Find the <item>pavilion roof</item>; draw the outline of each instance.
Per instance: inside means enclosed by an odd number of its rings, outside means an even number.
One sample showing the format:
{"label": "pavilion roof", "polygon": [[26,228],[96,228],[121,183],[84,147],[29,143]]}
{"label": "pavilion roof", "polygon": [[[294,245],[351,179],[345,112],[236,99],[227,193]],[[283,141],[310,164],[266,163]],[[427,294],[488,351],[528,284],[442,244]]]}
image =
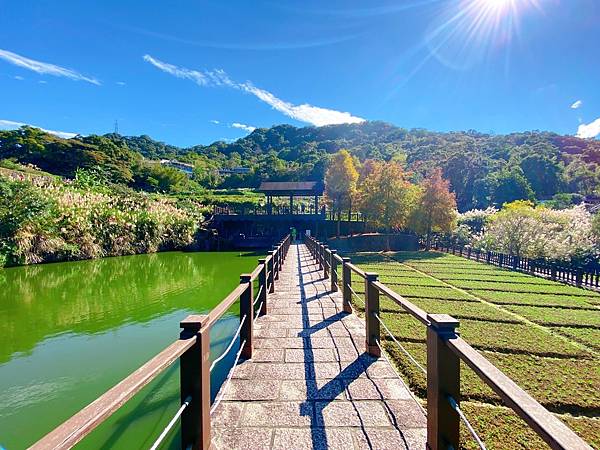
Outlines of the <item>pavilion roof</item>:
{"label": "pavilion roof", "polygon": [[324,190],[322,183],[314,181],[302,181],[300,182],[262,182],[258,190],[258,191],[271,196],[287,196],[291,195],[298,196],[307,196],[322,195]]}

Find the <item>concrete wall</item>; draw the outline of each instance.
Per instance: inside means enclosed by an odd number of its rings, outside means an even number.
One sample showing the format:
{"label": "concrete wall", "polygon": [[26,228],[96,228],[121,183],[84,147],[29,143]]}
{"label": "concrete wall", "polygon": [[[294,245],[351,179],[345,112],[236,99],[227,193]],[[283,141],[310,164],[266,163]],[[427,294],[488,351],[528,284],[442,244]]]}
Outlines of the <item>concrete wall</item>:
{"label": "concrete wall", "polygon": [[342,253],[361,252],[371,252],[387,250],[394,251],[418,251],[418,240],[416,236],[408,234],[402,234],[365,234],[348,237],[332,238],[327,241],[331,248],[335,249]]}

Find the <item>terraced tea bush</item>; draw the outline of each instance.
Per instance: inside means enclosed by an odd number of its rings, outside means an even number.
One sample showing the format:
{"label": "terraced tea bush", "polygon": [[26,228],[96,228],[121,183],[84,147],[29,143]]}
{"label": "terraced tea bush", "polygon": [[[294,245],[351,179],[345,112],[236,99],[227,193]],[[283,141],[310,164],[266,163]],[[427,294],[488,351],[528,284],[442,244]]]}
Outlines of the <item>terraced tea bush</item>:
{"label": "terraced tea bush", "polygon": [[600,329],[594,328],[584,328],[562,327],[556,327],[551,329],[559,333],[569,337],[588,346],[593,349],[600,350]]}
{"label": "terraced tea bush", "polygon": [[481,302],[475,301],[468,301],[470,302],[451,300],[445,300],[410,298],[412,302],[429,313],[444,313],[460,319],[468,318],[478,320],[505,322],[522,322],[511,315],[499,309]]}
{"label": "terraced tea bush", "polygon": [[586,296],[586,292],[579,288],[564,285],[556,283],[552,284],[540,284],[518,283],[504,283],[484,282],[464,280],[456,280],[451,283],[457,287],[471,290],[475,289],[480,290],[486,290],[510,292],[536,293],[543,294],[560,294],[576,296]]}
{"label": "terraced tea bush", "polygon": [[576,309],[552,308],[529,306],[522,306],[506,305],[506,308],[534,322],[546,325],[563,326],[585,326],[589,327],[600,328],[600,311],[596,311]]}
{"label": "terraced tea bush", "polygon": [[564,295],[521,293],[478,290],[471,290],[470,293],[484,300],[497,304],[531,305],[553,307],[551,306],[573,308],[595,308],[589,297]]}

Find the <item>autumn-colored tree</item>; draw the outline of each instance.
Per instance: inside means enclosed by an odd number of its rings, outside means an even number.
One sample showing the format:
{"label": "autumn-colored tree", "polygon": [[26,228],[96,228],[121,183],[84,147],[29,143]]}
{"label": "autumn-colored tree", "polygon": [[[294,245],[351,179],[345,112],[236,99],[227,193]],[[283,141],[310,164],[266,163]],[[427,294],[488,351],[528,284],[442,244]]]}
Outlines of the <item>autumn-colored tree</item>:
{"label": "autumn-colored tree", "polygon": [[416,187],[408,181],[409,174],[403,168],[401,163],[391,161],[386,163],[377,161],[372,163],[368,173],[360,185],[359,198],[360,209],[370,222],[384,229],[389,233],[393,229],[400,229],[405,227],[413,207],[416,195]]}
{"label": "autumn-colored tree", "polygon": [[354,164],[353,158],[347,150],[339,150],[333,157],[329,164],[325,177],[325,189],[326,195],[332,206],[333,211],[337,216],[337,235],[339,236],[340,232],[341,212],[345,209],[351,210],[352,206],[352,199],[356,190],[356,184],[359,176]]}
{"label": "autumn-colored tree", "polygon": [[410,219],[411,228],[418,233],[426,235],[426,248],[430,249],[431,237],[431,232],[448,232],[452,230],[456,217],[456,198],[454,193],[450,192],[449,185],[449,181],[442,178],[442,173],[440,169],[435,169],[420,185],[420,193],[416,207],[413,212]]}

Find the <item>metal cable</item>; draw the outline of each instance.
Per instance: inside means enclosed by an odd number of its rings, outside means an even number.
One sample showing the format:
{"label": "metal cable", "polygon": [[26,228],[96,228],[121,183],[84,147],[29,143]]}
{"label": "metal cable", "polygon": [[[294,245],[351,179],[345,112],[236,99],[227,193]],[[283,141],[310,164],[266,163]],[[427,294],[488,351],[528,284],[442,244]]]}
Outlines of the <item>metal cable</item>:
{"label": "metal cable", "polygon": [[214,360],[210,367],[209,371],[213,372],[212,371],[216,364],[222,360],[229,352],[233,346],[234,343],[241,331],[243,325],[248,315],[244,315],[236,332],[230,342],[227,348],[218,358]]}
{"label": "metal cable", "polygon": [[[421,404],[419,400],[412,392],[409,387],[403,379],[398,373],[395,369],[394,372],[398,378],[407,390],[413,399],[417,404],[424,415],[427,416],[427,412]],[[380,341],[376,341],[376,343],[385,359],[390,365],[390,366],[394,367],[387,355],[387,353],[382,347],[379,342]]]}
{"label": "metal cable", "polygon": [[406,355],[423,373],[423,374],[427,375],[427,373],[426,369],[417,362],[414,358],[402,345],[393,335],[389,329],[381,319],[378,314],[375,313],[374,315],[379,322],[383,327],[387,333],[392,339],[396,344]]}
{"label": "metal cable", "polygon": [[240,357],[246,341],[245,339],[241,344],[234,363],[221,389],[220,395],[212,406],[210,410],[210,415],[214,412],[222,400],[227,389],[229,383],[232,377]]}
{"label": "metal cable", "polygon": [[351,292],[357,299],[361,301],[363,305],[365,305],[365,301],[362,299],[360,297],[352,288],[350,285],[349,288]]}
{"label": "metal cable", "polygon": [[256,295],[256,299],[253,303],[253,306],[255,306],[259,300],[260,299],[260,295],[263,289],[264,285],[261,285],[261,286],[257,294]]}
{"label": "metal cable", "polygon": [[159,448],[163,441],[175,424],[185,409],[192,401],[192,397],[188,396],[184,401],[184,402],[175,414],[174,416],[159,436],[154,443],[150,449],[151,450],[155,450]]}
{"label": "metal cable", "polygon": [[456,411],[460,418],[465,424],[469,432],[473,438],[482,450],[487,450],[485,445],[478,435],[458,405],[458,404],[452,396],[448,395],[446,397],[452,408]]}
{"label": "metal cable", "polygon": [[[261,310],[264,302],[261,302],[261,303],[257,309],[259,311]],[[253,321],[255,324],[257,320],[260,316],[260,315],[256,315]]]}

